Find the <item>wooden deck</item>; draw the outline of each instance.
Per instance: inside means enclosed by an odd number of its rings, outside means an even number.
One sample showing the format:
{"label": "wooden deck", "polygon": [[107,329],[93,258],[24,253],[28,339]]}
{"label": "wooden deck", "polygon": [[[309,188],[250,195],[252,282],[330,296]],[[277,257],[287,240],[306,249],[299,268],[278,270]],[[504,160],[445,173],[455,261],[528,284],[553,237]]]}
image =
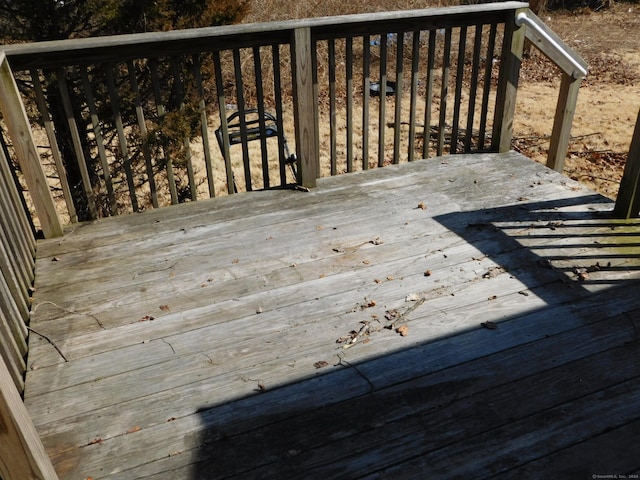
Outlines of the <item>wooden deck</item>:
{"label": "wooden deck", "polygon": [[325,179],[309,193],[285,190],[241,194],[81,225],[63,238],[39,242],[32,328],[52,341],[60,352],[41,336],[31,333],[25,402],[61,479],[353,478],[592,478],[596,475],[640,474],[640,294],[640,223],[608,219],[613,203],[516,153],[446,157]]}

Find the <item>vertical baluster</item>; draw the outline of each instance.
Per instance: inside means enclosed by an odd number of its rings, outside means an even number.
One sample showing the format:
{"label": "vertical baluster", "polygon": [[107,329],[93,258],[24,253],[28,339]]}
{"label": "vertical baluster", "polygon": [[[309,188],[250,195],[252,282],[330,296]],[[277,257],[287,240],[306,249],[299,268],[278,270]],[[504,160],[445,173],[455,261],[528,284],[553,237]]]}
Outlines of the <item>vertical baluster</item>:
{"label": "vertical baluster", "polygon": [[417,93],[420,55],[420,31],[414,31],[412,34],[412,50],[411,79],[410,102],[409,129],[408,161],[412,162],[415,158],[416,113]]}
{"label": "vertical baluster", "polygon": [[[286,154],[284,147],[285,134],[284,131],[284,124],[282,98],[282,85],[280,65],[280,45],[275,43],[272,47],[273,68],[274,94],[274,99],[276,112],[276,116],[278,120],[278,158],[281,159],[285,158]],[[279,162],[280,180],[281,185],[287,185],[286,172],[286,166],[283,162]]]}
{"label": "vertical baluster", "polygon": [[352,172],[354,168],[353,163],[353,108],[354,104],[353,99],[353,37],[346,37],[346,90],[346,106],[347,110],[346,115],[346,150],[347,171]]}
{"label": "vertical baluster", "polygon": [[16,255],[24,269],[26,283],[30,286],[34,276],[36,242],[32,226],[29,221],[26,206],[17,189],[15,179],[7,161],[8,156],[4,139],[0,131],[0,203],[4,206],[1,210],[6,217],[6,228],[8,232],[16,241],[12,242],[12,246],[16,249]]}
{"label": "vertical baluster", "polygon": [[476,103],[480,59],[483,25],[476,25],[475,30],[474,45],[472,67],[470,91],[468,108],[466,132],[464,146],[464,151],[467,152],[471,151]]}
{"label": "vertical baluster", "polygon": [[44,94],[38,71],[35,69],[31,69],[30,74],[33,82],[37,106],[42,118],[56,168],[68,213],[72,223],[78,222],[77,215],[74,203],[66,172],[57,141],[54,127]]}
{"label": "vertical baluster", "polygon": [[337,174],[337,119],[336,96],[336,76],[335,53],[335,39],[328,39],[328,60],[329,90],[330,112],[330,167],[332,176]]}
{"label": "vertical baluster", "polygon": [[369,119],[370,95],[370,73],[371,59],[370,54],[371,38],[368,34],[363,37],[363,103],[362,126],[362,166],[363,170],[367,170],[369,165]]}
{"label": "vertical baluster", "polygon": [[226,111],[226,98],[224,90],[220,52],[216,50],[213,54],[214,69],[216,80],[216,84],[220,121],[220,132],[223,139],[220,146],[222,151],[225,162],[225,168],[227,184],[227,190],[229,194],[236,193],[235,182],[233,171],[231,163],[230,152],[228,138],[228,127]]}
{"label": "vertical baluster", "polygon": [[437,145],[437,156],[443,156],[445,138],[447,105],[448,86],[451,63],[450,55],[451,57],[452,29],[448,27],[445,31],[445,41],[443,57],[441,92],[439,118],[438,136]]}
{"label": "vertical baluster", "polygon": [[86,198],[89,211],[90,218],[94,219],[97,218],[97,211],[95,198],[79,133],[74,114],[70,95],[65,75],[64,69],[60,68],[57,73],[58,75],[58,85],[60,92],[73,144],[77,163],[82,180],[84,193]]}
{"label": "vertical baluster", "polygon": [[115,80],[113,71],[114,65],[110,63],[106,65],[106,72],[107,82],[113,115],[119,141],[120,151],[122,158],[128,187],[133,211],[138,211],[139,207],[135,187],[134,175],[123,125],[119,104],[120,100],[116,88]]}
{"label": "vertical baluster", "polygon": [[379,94],[379,118],[378,159],[378,166],[380,167],[384,166],[385,154],[385,139],[386,117],[386,98],[387,76],[387,35],[383,33],[380,36],[380,71]]}
{"label": "vertical baluster", "polygon": [[117,202],[114,191],[110,168],[106,153],[103,136],[92,87],[89,80],[88,72],[86,67],[80,67],[83,86],[87,104],[89,109],[95,141],[102,168],[103,178],[107,192],[111,214],[114,215],[118,214]]}
{"label": "vertical baluster", "polygon": [[[20,334],[16,334],[15,329],[18,328],[18,322],[14,322],[19,316],[8,290],[4,276],[0,276],[0,367],[6,365],[11,375],[12,382],[21,393],[24,388],[24,375],[26,368],[26,364],[24,358],[26,354],[26,343]],[[7,385],[2,385],[4,394]]]}
{"label": "vertical baluster", "polygon": [[393,163],[396,164],[400,161],[401,124],[402,103],[404,64],[404,32],[398,32],[396,39],[396,85],[394,98],[395,102],[394,127],[394,144]]}
{"label": "vertical baluster", "polygon": [[[11,295],[14,299],[22,318],[28,318],[29,312],[28,299],[30,295],[30,289],[33,279],[33,258],[26,245],[16,222],[16,211],[23,208],[22,204],[13,203],[8,192],[15,187],[12,176],[6,177],[4,173],[5,167],[0,174],[0,219],[0,270],[7,282]],[[6,164],[4,156],[0,162]],[[4,155],[4,151],[0,151],[0,155]]]}
{"label": "vertical baluster", "polygon": [[428,47],[427,70],[425,109],[423,137],[423,150],[422,155],[424,159],[429,158],[430,154],[431,124],[432,109],[435,69],[436,42],[437,30],[429,30]]}
{"label": "vertical baluster", "polygon": [[199,54],[193,54],[193,73],[199,98],[198,105],[200,116],[201,135],[202,139],[205,167],[207,175],[208,188],[209,198],[215,197],[215,180],[213,170],[213,163],[210,145],[208,129],[208,125],[207,108],[203,84],[201,59]]}
{"label": "vertical baluster", "polygon": [[493,65],[493,58],[495,47],[495,43],[497,31],[497,23],[491,24],[485,59],[485,69],[483,83],[483,90],[480,121],[479,125],[478,146],[479,150],[484,150],[486,139],[486,130],[488,115],[489,98],[491,89],[491,84]]}
{"label": "vertical baluster", "polygon": [[[160,86],[160,79],[158,69],[158,59],[152,58],[149,63],[151,69],[152,81],[155,102],[156,104],[156,111],[160,128],[165,124],[166,110],[162,97],[162,94]],[[172,204],[177,204],[178,202],[177,186],[173,169],[173,163],[169,153],[169,149],[166,140],[166,136],[163,135],[162,142],[162,151],[163,159],[166,171],[168,185]]]}
{"label": "vertical baluster", "polygon": [[263,188],[270,188],[269,169],[265,120],[264,97],[262,73],[262,67],[260,47],[253,47],[254,68],[256,83],[256,96],[258,113],[259,119],[261,152],[262,166]]}
{"label": "vertical baluster", "polygon": [[[196,201],[197,199],[197,188],[192,160],[192,154],[191,150],[189,132],[183,137],[182,141],[184,152],[191,200]],[[185,113],[186,102],[185,97],[185,90],[182,78],[182,74],[180,64],[177,57],[172,57],[170,61],[174,80],[174,87],[176,91],[179,108],[181,114]]]}
{"label": "vertical baluster", "polygon": [[240,113],[238,117],[241,137],[241,144],[244,168],[245,186],[246,191],[252,191],[252,184],[247,132],[245,110],[244,88],[242,70],[242,66],[239,47],[233,50],[234,71],[235,77],[236,94],[237,108]]}
{"label": "vertical baluster", "polygon": [[458,134],[459,130],[460,110],[462,102],[462,91],[464,72],[464,67],[466,48],[466,43],[467,27],[462,25],[459,32],[459,38],[457,64],[455,93],[454,98],[454,108],[452,124],[452,128],[450,148],[450,153],[454,154],[457,153]]}
{"label": "vertical baluster", "polygon": [[151,196],[152,204],[154,208],[158,208],[158,194],[153,171],[153,167],[150,149],[148,141],[148,133],[145,120],[136,72],[135,66],[133,60],[128,60],[127,66],[131,88],[134,96],[134,105],[141,138],[143,154],[145,161],[146,170]]}

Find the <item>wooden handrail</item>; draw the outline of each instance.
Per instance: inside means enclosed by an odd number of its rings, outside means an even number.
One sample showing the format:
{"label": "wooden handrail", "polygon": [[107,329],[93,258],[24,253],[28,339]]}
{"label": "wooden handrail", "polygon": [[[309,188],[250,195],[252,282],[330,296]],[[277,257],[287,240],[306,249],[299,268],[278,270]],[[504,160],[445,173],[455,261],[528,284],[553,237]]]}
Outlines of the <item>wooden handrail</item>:
{"label": "wooden handrail", "polygon": [[[53,480],[57,478],[56,474],[21,398],[24,387],[24,379],[26,367],[27,344],[31,289],[34,279],[35,251],[36,243],[33,229],[28,219],[24,204],[9,165],[4,142],[0,142],[0,381],[0,478],[7,480],[36,479]],[[16,106],[6,98],[7,90],[12,91],[13,77],[5,70],[1,81],[5,84],[0,92],[4,98],[0,101],[9,128],[19,128],[18,132],[14,132],[14,148],[19,156],[29,149],[30,131],[20,114],[21,110],[6,112],[6,106]],[[6,63],[0,52],[0,62],[6,69]],[[22,147],[16,145],[17,141],[23,142]],[[27,172],[25,178],[33,173]]]}
{"label": "wooden handrail", "polygon": [[520,26],[526,26],[525,33],[527,40],[563,71],[562,76],[560,90],[557,103],[547,160],[547,166],[562,173],[570,138],[570,132],[576,107],[579,87],[582,79],[587,75],[588,69],[587,63],[552,31],[531,11],[527,9],[518,13],[515,19],[516,24]]}
{"label": "wooden handrail", "polygon": [[292,32],[301,28],[309,28],[315,39],[337,38],[347,33],[352,35],[408,29],[412,26],[443,28],[454,26],[479,24],[491,18],[500,18],[506,12],[527,6],[525,2],[509,1],[496,3],[433,8],[416,10],[396,11],[312,18],[266,23],[246,24],[149,33],[132,34],[9,45],[3,47],[15,71],[33,68],[43,68],[47,69],[76,64],[124,60],[157,55],[160,51],[164,57],[188,52],[216,49],[228,49],[287,43]]}

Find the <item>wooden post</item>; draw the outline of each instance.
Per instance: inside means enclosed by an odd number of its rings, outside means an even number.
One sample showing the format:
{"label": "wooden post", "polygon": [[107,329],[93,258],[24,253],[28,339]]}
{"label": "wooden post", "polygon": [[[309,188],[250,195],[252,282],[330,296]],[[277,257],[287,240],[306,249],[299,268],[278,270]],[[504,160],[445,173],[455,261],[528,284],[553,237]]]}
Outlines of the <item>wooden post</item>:
{"label": "wooden post", "polygon": [[491,149],[500,152],[510,151],[511,147],[518,81],[523,52],[525,33],[525,26],[518,27],[515,22],[516,15],[528,9],[518,9],[510,12],[506,15],[500,67],[500,72],[497,89],[493,128]]}
{"label": "wooden post", "polygon": [[627,218],[636,217],[640,215],[640,121],[640,112],[639,112],[629,152],[619,190],[614,211],[614,215],[619,218]]}
{"label": "wooden post", "polygon": [[292,69],[294,92],[294,108],[296,149],[298,157],[298,181],[303,187],[312,188],[316,186],[316,180],[319,176],[319,154],[316,125],[317,121],[317,106],[314,94],[313,56],[314,56],[310,27],[294,29],[291,47]]}
{"label": "wooden post", "polygon": [[547,161],[547,166],[559,172],[563,171],[566,156],[570,137],[570,132],[576,107],[579,88],[581,83],[581,78],[575,78],[567,73],[563,73],[551,137]]}
{"label": "wooden post", "polygon": [[4,480],[16,480],[31,479],[54,480],[58,479],[57,475],[21,398],[16,389],[2,357],[0,357],[0,477]]}
{"label": "wooden post", "polygon": [[26,111],[23,104],[14,78],[4,53],[0,51],[0,109],[6,123],[20,167],[26,183],[45,237],[49,238],[63,235],[63,229],[57,214],[51,193],[49,189],[32,134]]}

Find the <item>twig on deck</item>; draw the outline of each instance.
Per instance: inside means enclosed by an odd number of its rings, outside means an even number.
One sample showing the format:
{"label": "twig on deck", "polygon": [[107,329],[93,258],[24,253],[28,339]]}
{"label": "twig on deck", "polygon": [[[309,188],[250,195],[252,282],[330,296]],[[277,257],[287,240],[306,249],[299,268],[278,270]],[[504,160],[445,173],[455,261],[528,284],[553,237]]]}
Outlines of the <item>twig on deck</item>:
{"label": "twig on deck", "polygon": [[47,336],[37,331],[32,328],[27,326],[27,329],[31,332],[43,338],[44,339],[55,348],[55,349],[64,360],[66,362],[70,361],[65,357],[65,356],[57,345]]}
{"label": "twig on deck", "polygon": [[50,304],[66,313],[77,315],[85,315],[95,320],[98,325],[101,329],[107,329],[103,324],[97,317],[90,313],[82,313],[67,309],[51,301],[43,301],[34,306],[31,313],[35,313],[41,305]]}
{"label": "twig on deck", "polygon": [[426,301],[426,298],[422,297],[416,301],[412,306],[408,308],[394,319],[392,323],[384,327],[391,330],[396,330],[399,324],[406,321],[406,317]]}
{"label": "twig on deck", "polygon": [[369,384],[370,388],[369,394],[371,394],[375,391],[375,387],[366,375],[357,367],[346,360],[340,351],[337,355],[339,359],[338,365],[341,365],[352,368]]}

